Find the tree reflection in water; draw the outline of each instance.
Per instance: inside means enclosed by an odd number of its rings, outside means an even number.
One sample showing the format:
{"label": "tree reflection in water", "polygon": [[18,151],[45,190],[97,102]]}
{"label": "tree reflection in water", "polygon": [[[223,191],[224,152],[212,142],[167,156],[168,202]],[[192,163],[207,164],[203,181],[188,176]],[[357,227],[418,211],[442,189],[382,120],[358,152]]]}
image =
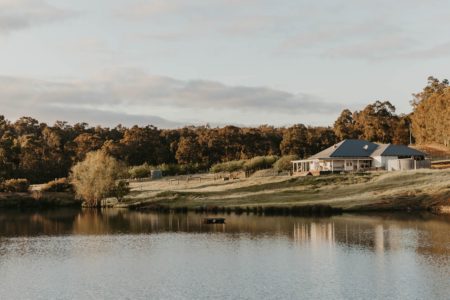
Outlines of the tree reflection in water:
{"label": "tree reflection in water", "polygon": [[450,236],[444,233],[450,232],[450,217],[427,214],[383,214],[361,215],[342,215],[324,218],[280,216],[238,215],[234,214],[214,215],[226,218],[226,224],[207,225],[202,222],[205,215],[193,213],[183,214],[164,214],[112,209],[101,210],[89,209],[84,210],[68,209],[59,209],[40,212],[6,211],[0,213],[0,237],[36,236],[128,234],[154,234],[166,232],[219,233],[238,238],[240,234],[255,236],[276,236],[289,238],[296,243],[334,247],[336,244],[362,248],[381,253],[387,250],[397,250],[407,248],[426,254],[449,255]]}

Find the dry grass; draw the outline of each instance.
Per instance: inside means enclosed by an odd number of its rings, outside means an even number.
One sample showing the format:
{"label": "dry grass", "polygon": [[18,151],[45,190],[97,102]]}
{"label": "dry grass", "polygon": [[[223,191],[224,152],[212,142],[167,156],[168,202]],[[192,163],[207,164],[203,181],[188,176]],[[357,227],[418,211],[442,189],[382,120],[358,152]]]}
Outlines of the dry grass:
{"label": "dry grass", "polygon": [[383,173],[375,173],[363,175],[351,174],[314,177],[295,177],[285,176],[253,177],[228,181],[214,180],[214,175],[203,175],[201,179],[187,180],[187,177],[171,178],[155,181],[131,183],[132,193],[126,200],[128,204],[139,202],[153,203],[175,207],[222,206],[228,207],[281,206],[324,204],[349,210],[392,209],[415,209],[446,204],[450,198],[450,170],[417,170],[417,171]]}
{"label": "dry grass", "polygon": [[414,145],[413,148],[415,148],[426,153],[431,156],[433,160],[446,159],[450,159],[450,148],[443,146],[445,145],[435,144],[427,144],[425,145]]}

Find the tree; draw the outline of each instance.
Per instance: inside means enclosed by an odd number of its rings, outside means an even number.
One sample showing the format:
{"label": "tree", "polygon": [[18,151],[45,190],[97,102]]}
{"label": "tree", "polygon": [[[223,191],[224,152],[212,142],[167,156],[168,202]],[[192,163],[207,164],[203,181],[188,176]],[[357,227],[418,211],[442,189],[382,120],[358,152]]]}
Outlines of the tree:
{"label": "tree", "polygon": [[79,161],[83,159],[88,152],[90,152],[95,151],[100,149],[103,143],[103,142],[100,137],[96,134],[90,133],[82,133],[75,138],[74,141],[76,144],[76,157],[77,161]]}
{"label": "tree", "polygon": [[160,131],[156,127],[150,126],[143,127],[133,126],[133,127],[125,131],[123,137],[120,141],[120,144],[124,147],[125,161],[131,165],[139,165],[145,162],[152,164],[162,163],[158,159],[162,151],[162,147],[160,135]]}
{"label": "tree", "polygon": [[413,133],[416,140],[419,144],[436,142],[450,147],[450,92],[449,81],[447,80],[440,81],[433,77],[428,77],[428,84],[421,93],[415,94],[412,103],[413,109],[413,113],[411,116]]}
{"label": "tree", "polygon": [[394,133],[393,132],[399,119],[395,112],[395,107],[388,101],[380,102],[382,101],[376,101],[375,103],[367,105],[363,110],[354,114],[355,126],[357,132],[360,131],[359,137],[370,141],[386,143],[391,143],[393,138]]}
{"label": "tree", "polygon": [[411,120],[409,116],[405,115],[400,115],[397,123],[394,128],[393,134],[392,143],[406,145],[410,143],[410,128]]}
{"label": "tree", "polygon": [[307,151],[307,147],[308,131],[306,126],[302,124],[298,124],[288,128],[287,128],[283,134],[283,138],[280,145],[281,155],[297,155],[302,158],[305,158]]}
{"label": "tree", "polygon": [[115,159],[102,151],[88,152],[86,158],[72,167],[71,172],[70,180],[74,188],[77,197],[84,200],[89,207],[99,207],[103,198],[112,194],[117,188],[117,184],[116,182],[124,171],[124,167]]}
{"label": "tree", "polygon": [[336,143],[336,136],[333,130],[329,127],[308,127],[307,142],[307,146],[305,152],[305,156],[308,157],[329,147]]}
{"label": "tree", "polygon": [[348,109],[344,109],[341,113],[337,120],[335,122],[333,128],[335,134],[338,140],[351,139],[357,138],[358,134],[356,130],[355,121],[354,121],[352,112]]}
{"label": "tree", "polygon": [[181,164],[198,163],[202,163],[202,155],[200,146],[196,138],[190,137],[182,137],[180,140],[176,154],[176,158],[179,163]]}

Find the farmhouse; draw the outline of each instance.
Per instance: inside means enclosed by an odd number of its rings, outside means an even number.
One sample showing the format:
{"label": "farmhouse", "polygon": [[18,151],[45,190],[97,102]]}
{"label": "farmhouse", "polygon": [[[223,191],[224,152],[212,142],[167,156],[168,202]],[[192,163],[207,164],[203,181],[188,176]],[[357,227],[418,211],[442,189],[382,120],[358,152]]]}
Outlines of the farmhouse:
{"label": "farmhouse", "polygon": [[292,161],[293,170],[293,174],[298,175],[318,175],[322,173],[337,172],[351,172],[371,170],[406,170],[422,168],[430,168],[431,164],[429,159],[426,159],[426,153],[417,150],[404,145],[384,144],[378,144],[363,140],[346,139],[312,156],[307,159]]}

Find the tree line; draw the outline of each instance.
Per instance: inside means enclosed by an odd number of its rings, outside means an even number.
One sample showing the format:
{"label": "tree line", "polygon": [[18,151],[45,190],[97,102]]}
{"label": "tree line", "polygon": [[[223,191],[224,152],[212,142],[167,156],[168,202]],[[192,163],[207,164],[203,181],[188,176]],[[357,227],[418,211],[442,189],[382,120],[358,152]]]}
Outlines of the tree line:
{"label": "tree line", "polygon": [[30,117],[23,117],[12,123],[0,115],[0,179],[25,178],[35,183],[47,181],[67,176],[71,167],[84,159],[89,152],[100,150],[130,166],[140,165],[146,163],[153,166],[164,165],[182,165],[188,171],[208,170],[215,163],[237,160],[248,159],[256,156],[273,155],[297,154],[301,157],[307,156],[335,143],[336,138],[331,127],[312,127],[299,124],[288,128],[278,128],[266,125],[255,128],[241,128],[234,126],[227,126],[220,128],[211,128],[207,126],[187,127],[176,129],[159,129],[153,126],[134,126],[129,128],[119,125],[113,128],[101,127],[91,127],[85,123],[69,124],[60,120],[51,126]]}
{"label": "tree line", "polygon": [[58,121],[50,126],[31,117],[24,117],[12,122],[0,115],[0,179],[25,178],[34,183],[46,182],[54,179],[68,176],[70,168],[78,162],[83,160],[89,152],[100,150],[130,166],[140,165],[145,163],[155,166],[185,166],[179,170],[191,171],[207,170],[216,163],[248,159],[258,156],[272,155],[277,156],[294,155],[300,158],[305,158],[334,144],[342,139],[359,138],[385,143],[409,144],[410,127],[413,131],[413,135],[419,143],[434,142],[449,145],[449,106],[450,92],[447,79],[441,82],[430,76],[429,82],[422,92],[415,94],[412,103],[413,113],[409,115],[397,115],[394,106],[388,101],[377,101],[358,111],[343,110],[332,127],[309,126],[298,124],[288,127],[276,127],[264,125],[255,128],[230,126],[215,128],[208,126],[193,126],[176,129],[160,129],[150,125],[142,127],[137,126],[125,127],[121,125],[111,128],[98,126],[92,127],[85,123],[69,124],[63,121]]}

